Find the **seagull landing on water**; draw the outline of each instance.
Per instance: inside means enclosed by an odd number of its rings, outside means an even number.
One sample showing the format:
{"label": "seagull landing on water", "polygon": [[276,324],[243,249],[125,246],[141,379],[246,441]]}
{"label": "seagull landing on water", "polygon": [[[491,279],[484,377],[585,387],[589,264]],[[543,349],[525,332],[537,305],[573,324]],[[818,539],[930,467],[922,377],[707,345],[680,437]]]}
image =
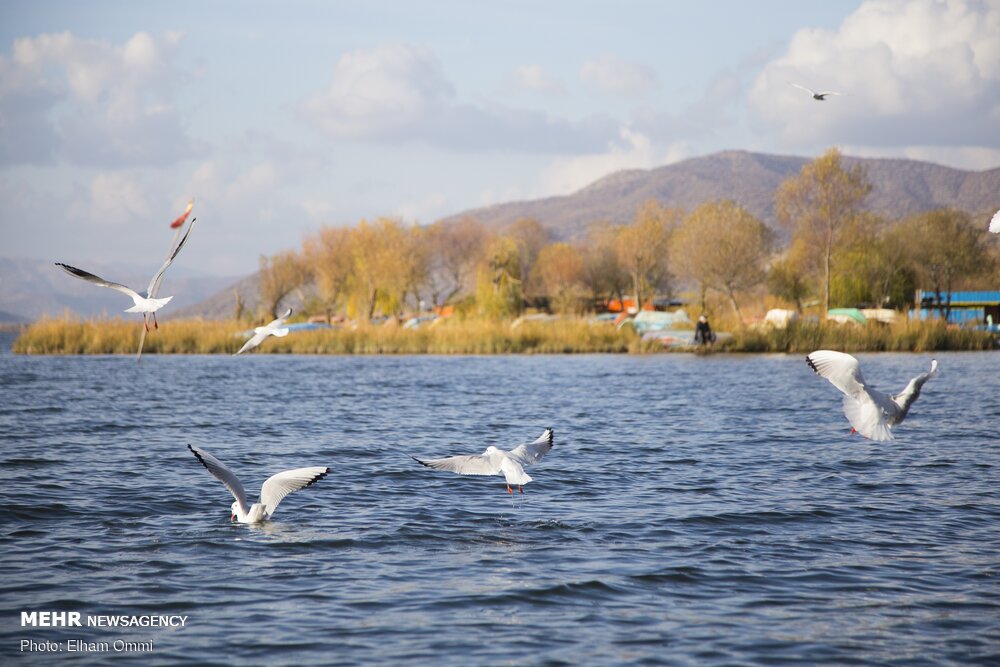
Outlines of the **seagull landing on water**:
{"label": "seagull landing on water", "polygon": [[290,493],[307,487],[325,477],[329,471],[329,467],[311,467],[288,470],[276,474],[268,478],[261,487],[259,502],[250,505],[247,500],[246,493],[239,479],[220,461],[203,449],[189,444],[188,447],[202,465],[226,486],[235,499],[231,507],[232,512],[231,521],[242,523],[258,523],[270,518],[283,498]]}
{"label": "seagull landing on water", "polygon": [[502,450],[490,445],[482,455],[463,455],[444,458],[423,460],[412,457],[419,463],[425,466],[441,470],[445,470],[464,475],[504,475],[507,485],[507,492],[512,493],[511,483],[517,485],[519,491],[523,494],[523,485],[533,480],[524,470],[524,466],[536,463],[550,450],[553,444],[553,430],[548,428],[534,441],[528,444],[522,444],[509,451]]}
{"label": "seagull landing on water", "polygon": [[154,314],[174,297],[156,298],[155,295],[163,275],[185,243],[196,222],[196,217],[188,227],[187,231],[151,280],[145,292],[140,293],[124,285],[106,280],[84,270],[59,262],[55,264],[73,276],[99,286],[116,290],[130,297],[135,305],[129,308],[124,312],[142,313],[145,329],[149,330],[147,317],[152,314],[154,322],[154,327],[159,327]]}
{"label": "seagull landing on water", "polygon": [[825,101],[827,96],[836,95],[841,95],[841,93],[829,91],[825,92],[817,92],[807,87],[794,83],[789,84],[793,86],[809,93],[815,101]]}
{"label": "seagull landing on water", "polygon": [[808,355],[805,360],[815,372],[828,380],[845,394],[843,401],[844,412],[852,426],[851,433],[857,432],[867,438],[878,441],[894,440],[890,429],[904,420],[910,408],[919,396],[922,386],[936,374],[937,362],[932,359],[930,371],[913,378],[900,393],[893,395],[884,393],[867,386],[856,358],[848,354],[829,350],[819,350]]}
{"label": "seagull landing on water", "polygon": [[292,309],[289,308],[279,317],[264,326],[254,328],[255,333],[233,356],[238,355],[246,351],[257,347],[269,336],[283,337],[288,335],[289,329],[284,326],[286,321],[292,314]]}

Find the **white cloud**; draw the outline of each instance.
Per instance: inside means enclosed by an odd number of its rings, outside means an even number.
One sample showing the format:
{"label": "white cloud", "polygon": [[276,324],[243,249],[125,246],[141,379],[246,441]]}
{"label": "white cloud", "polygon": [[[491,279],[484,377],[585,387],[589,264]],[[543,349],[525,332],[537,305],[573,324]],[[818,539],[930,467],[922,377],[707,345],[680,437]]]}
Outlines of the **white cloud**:
{"label": "white cloud", "polygon": [[395,132],[422,119],[455,93],[438,63],[429,50],[403,45],[388,45],[369,50],[354,51],[343,55],[335,66],[332,80],[325,90],[309,99],[304,106],[305,113],[326,132],[334,137],[365,138]]}
{"label": "white cloud", "polygon": [[637,95],[651,90],[657,86],[657,77],[652,68],[638,63],[630,62],[611,54],[605,54],[595,59],[589,60],[582,65],[580,72],[580,77],[583,82],[603,92],[618,95]]}
{"label": "white cloud", "polygon": [[514,109],[488,101],[469,102],[460,98],[431,52],[425,49],[401,45],[390,45],[368,50],[355,51],[342,56],[335,67],[332,81],[325,89],[308,99],[301,107],[304,116],[322,132],[333,138],[389,142],[417,141],[458,151],[522,151],[532,153],[578,153],[599,148],[613,135],[616,125],[604,118],[591,118],[581,122],[574,122],[534,110]]}
{"label": "white cloud", "polygon": [[199,152],[182,127],[181,118],[170,103],[178,76],[169,63],[180,37],[175,33],[158,40],[140,31],[119,47],[106,41],[86,40],[67,32],[16,39],[10,57],[0,56],[0,161],[8,164],[41,163],[63,160],[71,164],[117,168],[129,164],[165,164]]}
{"label": "white cloud", "polygon": [[549,196],[570,194],[613,172],[626,169],[646,169],[677,161],[689,155],[687,147],[682,144],[674,145],[665,150],[655,147],[647,136],[626,127],[621,127],[618,141],[610,142],[605,152],[553,160],[543,171],[540,177],[540,191],[537,196]]}
{"label": "white cloud", "polygon": [[[785,54],[767,64],[757,78],[749,97],[749,105],[759,122],[777,133],[784,146],[799,149],[826,145],[979,147],[1000,145],[1000,3],[967,0],[867,0],[834,31],[803,29],[794,35]],[[837,91],[845,94],[820,103],[790,85],[790,81],[816,89]]]}
{"label": "white cloud", "polygon": [[522,88],[534,92],[546,94],[564,94],[565,90],[559,81],[549,76],[541,66],[536,64],[531,64],[518,67],[515,72],[515,84]]}

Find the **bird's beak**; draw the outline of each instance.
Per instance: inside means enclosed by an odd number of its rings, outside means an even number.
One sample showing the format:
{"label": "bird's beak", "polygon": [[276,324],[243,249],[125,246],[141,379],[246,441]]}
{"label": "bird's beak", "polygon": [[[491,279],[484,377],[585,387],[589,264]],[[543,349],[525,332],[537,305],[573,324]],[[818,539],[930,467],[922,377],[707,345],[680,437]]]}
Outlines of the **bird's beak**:
{"label": "bird's beak", "polygon": [[231,516],[231,522],[234,522],[236,518],[236,516],[234,512]]}

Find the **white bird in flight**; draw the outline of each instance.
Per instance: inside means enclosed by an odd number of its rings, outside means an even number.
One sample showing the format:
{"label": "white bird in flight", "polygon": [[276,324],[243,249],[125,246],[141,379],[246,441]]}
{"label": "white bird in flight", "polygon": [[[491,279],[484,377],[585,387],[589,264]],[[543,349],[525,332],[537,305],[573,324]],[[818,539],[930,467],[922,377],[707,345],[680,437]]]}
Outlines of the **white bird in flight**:
{"label": "white bird in flight", "polygon": [[441,470],[445,470],[464,475],[497,475],[502,473],[505,477],[508,492],[512,493],[511,484],[517,484],[519,492],[523,493],[523,485],[533,480],[524,470],[524,466],[536,463],[550,450],[553,444],[553,429],[547,428],[539,438],[529,444],[522,444],[509,451],[502,450],[490,445],[482,455],[462,455],[436,459],[428,459],[424,460],[413,457],[417,462],[425,466]]}
{"label": "white bird in flight", "polygon": [[[183,213],[173,220],[170,224],[170,228],[176,230],[168,251],[167,255],[168,259],[176,246],[183,225],[193,208],[194,200],[192,197],[189,201]],[[140,340],[137,353],[137,362],[141,362],[141,357],[148,328],[144,328],[140,334]],[[152,298],[156,298],[160,285],[160,281],[156,281],[148,292],[148,297]],[[162,273],[159,278],[162,280]]]}
{"label": "white bird in flight", "polygon": [[283,471],[268,478],[261,487],[259,502],[249,504],[242,483],[229,468],[204,449],[190,445],[187,446],[202,465],[226,486],[235,499],[231,507],[232,512],[231,521],[242,523],[257,523],[269,519],[274,513],[281,500],[290,493],[304,488],[313,484],[326,476],[329,471],[329,467],[308,467]]}
{"label": "white bird in flight", "polygon": [[1000,234],[1000,209],[993,216],[989,225],[989,231],[993,233]]}
{"label": "white bird in flight", "polygon": [[794,83],[789,84],[793,86],[809,93],[815,101],[825,101],[826,97],[832,95],[841,95],[841,93],[829,91],[825,92],[817,92],[807,87]]}
{"label": "white bird in flight", "polygon": [[160,268],[151,280],[145,292],[139,293],[124,285],[106,280],[84,270],[59,262],[55,263],[71,275],[96,285],[113,289],[129,296],[135,304],[124,312],[131,312],[142,313],[145,329],[149,330],[147,316],[152,313],[154,323],[154,327],[158,327],[155,314],[158,310],[167,304],[173,297],[156,298],[155,294],[164,273],[184,245],[197,219],[195,218],[178,244],[168,256]]}
{"label": "white bird in flight", "polygon": [[283,314],[266,325],[254,329],[255,333],[233,356],[238,355],[250,349],[256,348],[269,336],[283,337],[288,335],[289,329],[283,325],[292,313],[292,309],[288,308]]}
{"label": "white bird in flight", "polygon": [[819,375],[827,379],[845,394],[843,401],[844,412],[852,427],[851,433],[857,432],[867,438],[877,441],[894,440],[890,429],[904,420],[910,408],[919,396],[922,386],[936,374],[937,362],[932,359],[930,371],[913,378],[900,393],[893,395],[884,393],[866,385],[856,358],[848,354],[835,351],[821,350],[809,354],[806,358],[808,365]]}

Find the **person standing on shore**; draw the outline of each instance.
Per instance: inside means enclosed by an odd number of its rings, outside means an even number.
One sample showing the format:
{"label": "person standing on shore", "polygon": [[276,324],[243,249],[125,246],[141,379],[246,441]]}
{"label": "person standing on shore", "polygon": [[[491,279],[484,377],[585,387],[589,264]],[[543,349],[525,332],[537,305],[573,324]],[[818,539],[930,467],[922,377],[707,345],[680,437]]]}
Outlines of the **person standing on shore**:
{"label": "person standing on shore", "polygon": [[707,345],[715,342],[715,335],[710,326],[706,315],[702,314],[698,319],[696,326],[694,338],[695,344]]}

